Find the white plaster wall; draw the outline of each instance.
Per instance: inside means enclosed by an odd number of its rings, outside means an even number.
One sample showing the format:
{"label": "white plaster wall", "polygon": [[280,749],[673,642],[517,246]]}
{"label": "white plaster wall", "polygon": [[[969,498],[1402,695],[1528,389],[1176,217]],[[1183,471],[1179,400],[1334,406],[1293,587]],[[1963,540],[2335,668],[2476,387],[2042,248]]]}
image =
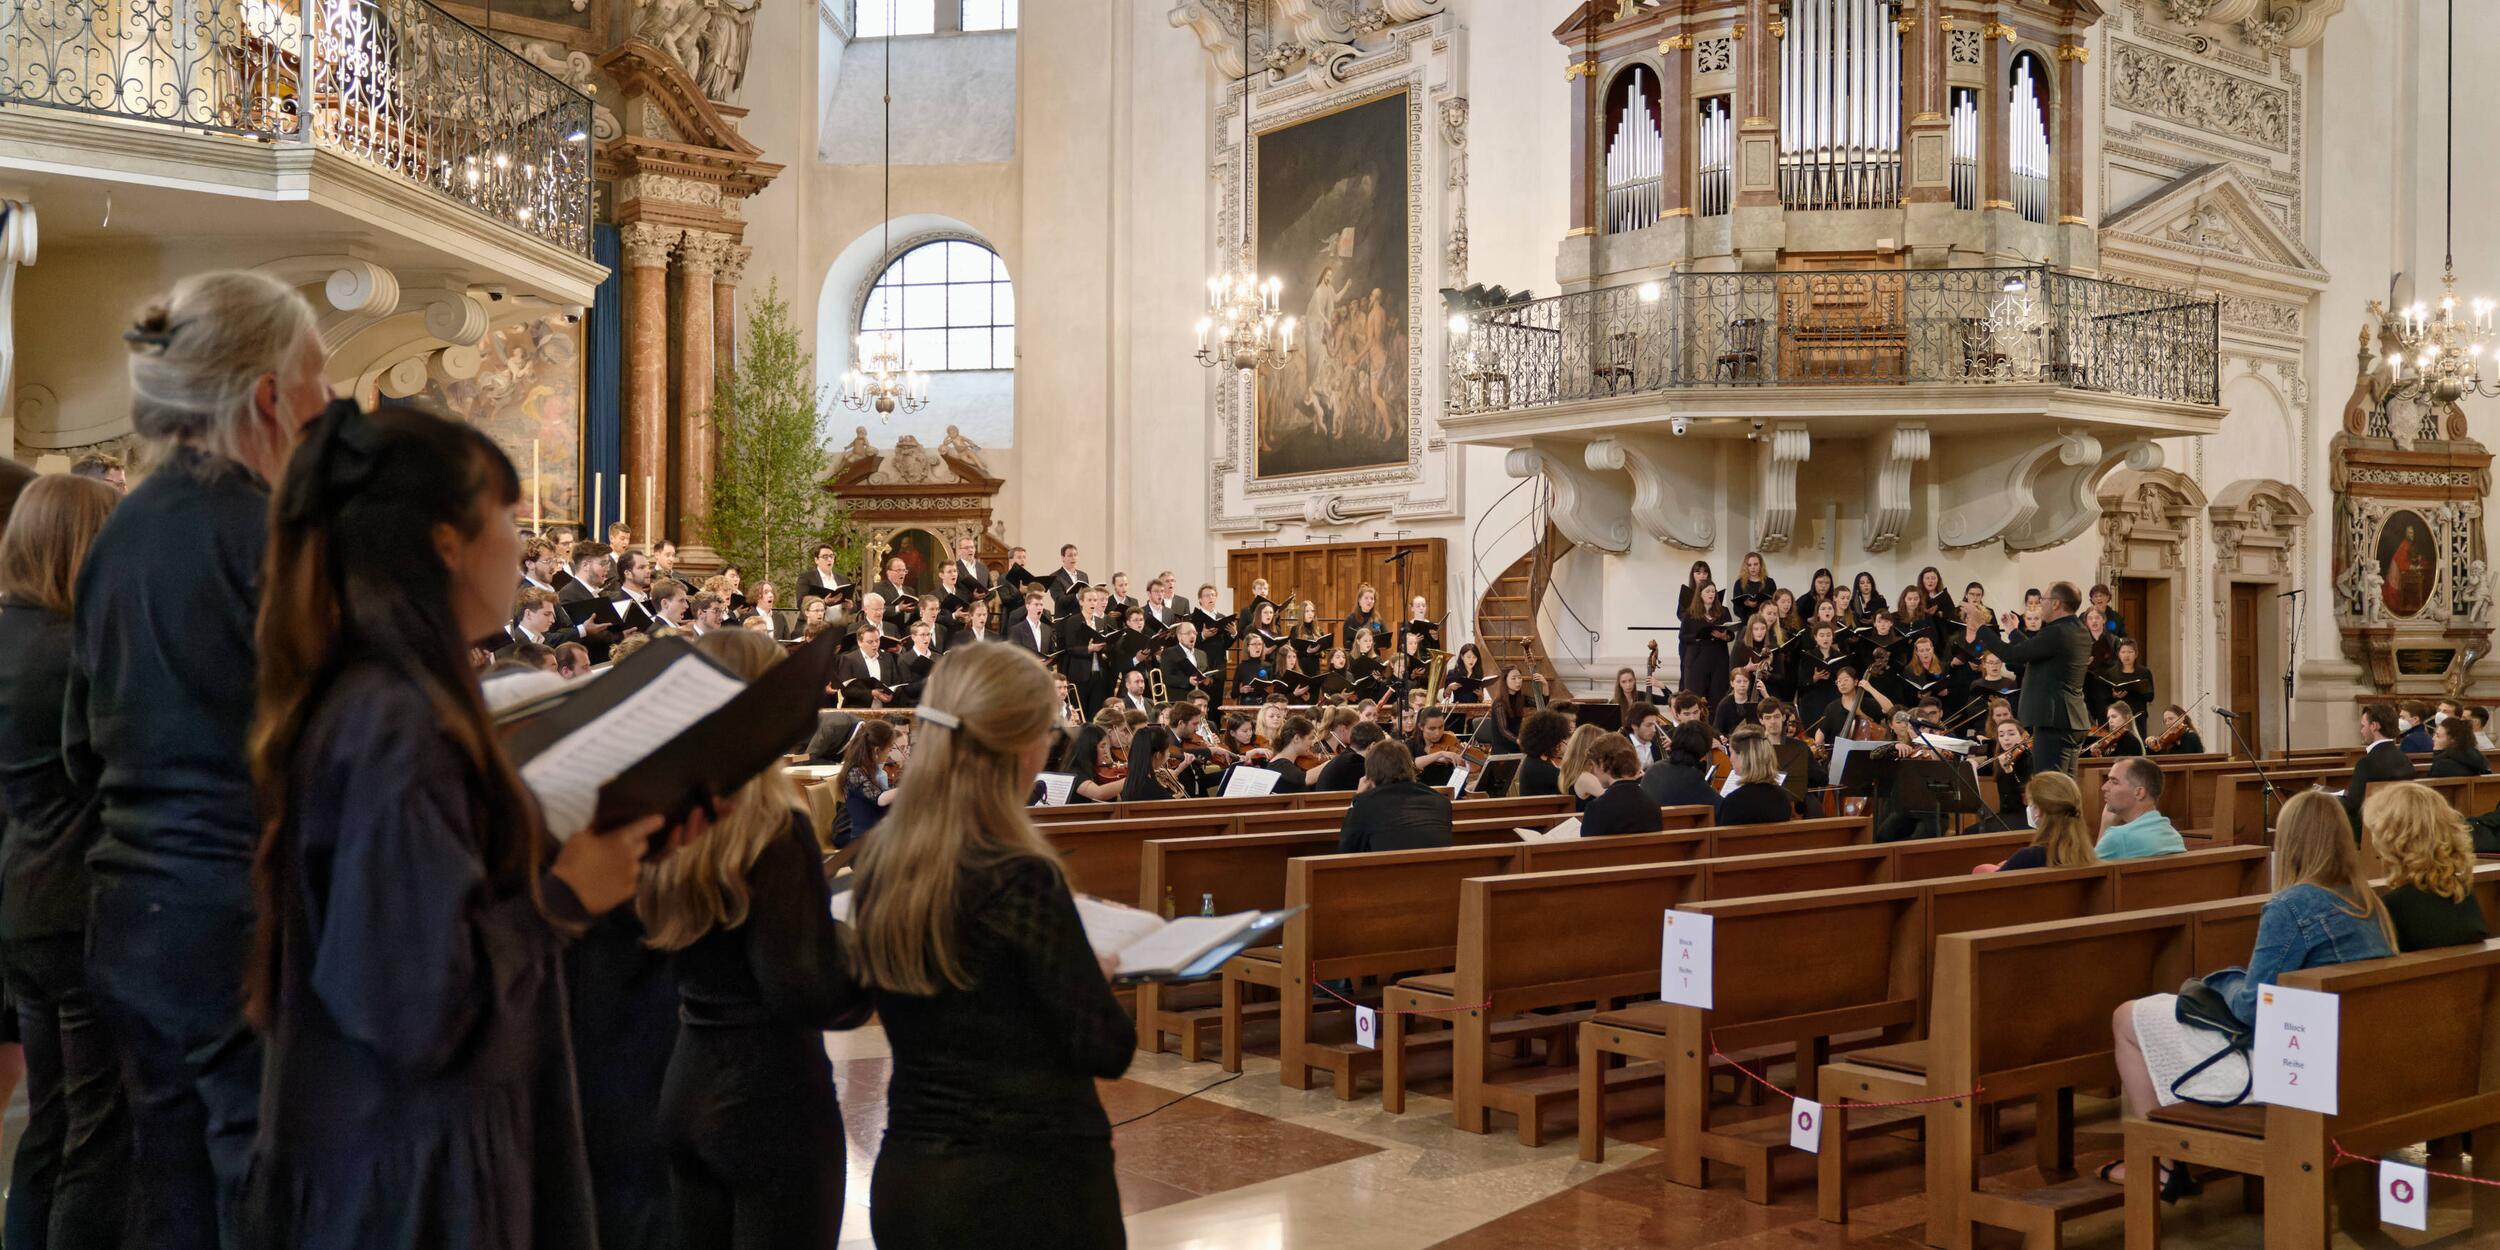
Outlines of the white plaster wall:
{"label": "white plaster wall", "polygon": [[939,165],[998,163],[1012,159],[1015,134],[1017,31],[955,33],[863,41],[834,49],[835,62],[825,70],[828,97],[814,150],[819,160],[833,165],[871,165],[880,162],[884,142],[882,94],[885,52],[891,47],[893,81],[915,89],[895,92],[892,125],[893,154],[896,164]]}

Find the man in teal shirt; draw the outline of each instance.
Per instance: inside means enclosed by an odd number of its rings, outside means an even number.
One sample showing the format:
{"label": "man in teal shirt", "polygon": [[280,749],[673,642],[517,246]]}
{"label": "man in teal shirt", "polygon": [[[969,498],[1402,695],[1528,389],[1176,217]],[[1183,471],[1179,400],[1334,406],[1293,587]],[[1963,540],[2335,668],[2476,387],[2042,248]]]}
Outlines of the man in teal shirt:
{"label": "man in teal shirt", "polygon": [[2103,831],[2096,846],[2096,856],[2105,862],[2181,853],[2186,849],[2180,832],[2156,806],[2164,783],[2158,765],[2146,757],[2127,757],[2117,761],[2101,783]]}

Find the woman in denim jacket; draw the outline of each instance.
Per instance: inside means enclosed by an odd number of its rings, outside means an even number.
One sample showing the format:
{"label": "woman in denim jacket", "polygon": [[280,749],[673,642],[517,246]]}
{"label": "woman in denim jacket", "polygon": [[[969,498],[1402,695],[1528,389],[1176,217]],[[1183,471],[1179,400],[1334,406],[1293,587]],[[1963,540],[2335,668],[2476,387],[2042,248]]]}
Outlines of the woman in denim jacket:
{"label": "woman in denim jacket", "polygon": [[[2273,985],[2284,972],[2387,956],[2396,949],[2391,918],[2365,876],[2358,846],[2341,803],[2322,791],[2298,794],[2282,807],[2276,830],[2275,878],[2279,886],[2263,909],[2248,966],[2220,970],[2203,978],[2243,1025],[2254,1025],[2259,987]],[[2187,1077],[2189,1071],[2229,1045],[2223,1034],[2177,1021],[2175,995],[2157,995],[2120,1005],[2112,1020],[2126,1115],[2136,1117],[2186,1099],[2210,1102],[2236,1101],[2248,1087],[2246,1056],[2228,1056]],[[2199,1188],[2182,1167],[2164,1166],[2160,1195],[2167,1202],[2193,1193]],[[2123,1181],[2122,1164],[2102,1168],[2104,1180]]]}

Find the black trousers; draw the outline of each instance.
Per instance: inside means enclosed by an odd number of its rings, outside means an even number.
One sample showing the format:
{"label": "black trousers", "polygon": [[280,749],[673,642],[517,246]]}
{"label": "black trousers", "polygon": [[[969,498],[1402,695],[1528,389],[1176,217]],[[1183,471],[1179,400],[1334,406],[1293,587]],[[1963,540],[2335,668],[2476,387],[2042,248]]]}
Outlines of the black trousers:
{"label": "black trousers", "polygon": [[154,879],[100,878],[91,897],[88,983],[119,1064],[131,1131],[130,1175],[145,1179],[129,1191],[127,1245],[163,1250],[242,1250],[239,1218],[258,1117],[263,1047],[241,1015],[242,976],[254,929],[249,912],[196,901],[196,893]]}
{"label": "black trousers", "polygon": [[2071,729],[2026,727],[2033,736],[2032,765],[2034,774],[2050,771],[2062,773],[2071,778],[2075,777],[2081,746],[2081,731]]}
{"label": "black trousers", "polygon": [[679,1032],[660,1102],[660,1125],[669,1160],[669,1189],[674,1201],[679,1250],[832,1250],[839,1243],[845,1191],[845,1137],[821,1033],[813,1029],[772,1026],[733,1028],[683,1026]]}
{"label": "black trousers", "polygon": [[1034,1142],[1017,1149],[946,1148],[899,1141],[889,1134],[883,1141],[872,1179],[871,1225],[878,1250],[961,1250],[965,1247],[1002,1244],[1002,1230],[1014,1230],[1013,1244],[1021,1250],[1120,1250],[1127,1245],[1110,1142],[1072,1141]]}
{"label": "black trousers", "polygon": [[20,1021],[27,1071],[28,1120],[18,1144],[6,1203],[5,1244],[12,1250],[112,1250],[122,1244],[130,1145],[127,1113],[115,1054],[85,983],[84,934],[73,933],[10,941],[0,957]]}

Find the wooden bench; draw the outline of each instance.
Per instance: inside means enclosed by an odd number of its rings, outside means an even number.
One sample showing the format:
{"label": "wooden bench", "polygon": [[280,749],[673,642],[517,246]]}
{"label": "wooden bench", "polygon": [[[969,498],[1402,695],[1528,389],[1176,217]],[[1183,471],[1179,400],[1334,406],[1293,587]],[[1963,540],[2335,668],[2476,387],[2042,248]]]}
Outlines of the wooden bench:
{"label": "wooden bench", "polygon": [[1794,1048],[1797,1094],[1812,1098],[1833,1037],[1880,1029],[1883,1045],[1859,1058],[1916,1068],[1933,940],[1939,935],[2117,911],[2131,898],[2176,902],[2239,896],[2263,885],[2267,855],[2259,848],[2223,848],[2073,869],[2020,871],[1959,880],[1854,888],[1689,905],[1715,917],[1714,1005],[1709,1011],[1658,1002],[1601,1015],[1582,1029],[1581,1156],[1601,1159],[1604,1118],[1598,1075],[1613,1054],[1665,1064],[1667,1174],[1673,1183],[1703,1187],[1709,1161],[1744,1169],[1749,1200],[1768,1201],[1771,1162],[1788,1144],[1784,1123],[1710,1128],[1706,1093],[1712,1037],[1723,1054],[1772,1045]]}
{"label": "wooden bench", "polygon": [[[1529,872],[1463,883],[1454,973],[1403,980],[1385,993],[1381,1038],[1384,1109],[1403,1111],[1405,1051],[1412,1037],[1439,1040],[1436,1032],[1411,1033],[1407,1015],[1447,1015],[1454,1038],[1453,1119],[1465,1131],[1485,1132],[1490,1110],[1512,1114],[1524,1144],[1542,1144],[1544,1108],[1573,1099],[1582,1076],[1568,1070],[1540,1070],[1516,1079],[1502,1079],[1489,1068],[1492,1032],[1529,1014],[1595,1003],[1599,1011],[1656,992],[1658,931],[1662,911],[1686,902],[1889,880],[1902,870],[1962,876],[1977,862],[1995,862],[2029,840],[2026,833],[1697,860],[1690,876],[1652,872],[1651,867],[1547,870],[1551,860],[1532,861]],[[1547,934],[1568,934],[1569,941],[1539,940]]]}
{"label": "wooden bench", "polygon": [[[2279,985],[2336,994],[2338,1004],[2337,1104],[2335,1116],[2279,1105],[2210,1108],[2184,1103],[2125,1121],[2125,1243],[2130,1250],[2152,1250],[2160,1241],[2155,1158],[2240,1173],[2265,1184],[2264,1244],[2271,1248],[2328,1246],[2330,1189],[2337,1192],[2340,1224],[2356,1236],[2376,1229],[2374,1168],[2366,1162],[2340,1168],[2337,1147],[2368,1160],[2423,1141],[2500,1125],[2500,939],[2477,946],[2439,949],[2282,974]],[[2488,1234],[2500,1221],[2500,1150],[2474,1150],[2471,1174],[2487,1183],[2473,1187],[2474,1224]]]}

